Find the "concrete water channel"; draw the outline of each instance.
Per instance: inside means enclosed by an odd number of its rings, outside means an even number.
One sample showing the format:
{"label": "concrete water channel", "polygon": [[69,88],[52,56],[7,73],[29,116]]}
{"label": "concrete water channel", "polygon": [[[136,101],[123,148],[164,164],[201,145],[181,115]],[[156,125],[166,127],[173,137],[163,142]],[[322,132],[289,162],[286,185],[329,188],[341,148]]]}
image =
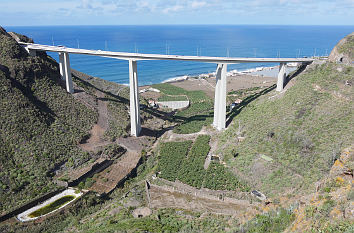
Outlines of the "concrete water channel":
{"label": "concrete water channel", "polygon": [[68,188],[62,192],[39,204],[27,210],[16,216],[19,221],[24,222],[32,221],[50,214],[59,210],[70,204],[76,200],[81,196],[84,194],[80,191],[81,190],[70,188]]}

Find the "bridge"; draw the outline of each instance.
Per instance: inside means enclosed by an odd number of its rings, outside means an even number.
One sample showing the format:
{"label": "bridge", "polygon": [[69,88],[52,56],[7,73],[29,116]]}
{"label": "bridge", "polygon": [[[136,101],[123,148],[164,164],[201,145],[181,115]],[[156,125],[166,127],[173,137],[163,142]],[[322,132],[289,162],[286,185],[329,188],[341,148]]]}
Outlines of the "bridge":
{"label": "bridge", "polygon": [[119,52],[70,48],[62,46],[53,46],[29,43],[19,42],[28,52],[32,56],[36,56],[36,51],[59,52],[59,63],[61,78],[66,81],[66,88],[67,92],[74,93],[71,72],[69,54],[78,54],[105,57],[125,60],[129,60],[129,75],[130,99],[131,136],[139,136],[141,129],[138,84],[137,61],[144,60],[170,60],[189,61],[213,63],[217,64],[216,73],[216,80],[214,106],[214,113],[213,126],[219,130],[225,129],[226,125],[226,94],[227,64],[250,63],[280,63],[276,91],[283,91],[286,74],[286,63],[310,63],[315,59],[307,58],[251,58],[229,57],[188,56],[178,55],[147,54],[135,53]]}

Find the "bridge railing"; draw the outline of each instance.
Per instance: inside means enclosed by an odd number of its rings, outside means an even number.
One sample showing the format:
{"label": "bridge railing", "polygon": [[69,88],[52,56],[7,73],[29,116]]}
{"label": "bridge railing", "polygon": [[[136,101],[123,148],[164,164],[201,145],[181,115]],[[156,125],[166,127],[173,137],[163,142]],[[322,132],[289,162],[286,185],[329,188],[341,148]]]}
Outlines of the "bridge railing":
{"label": "bridge railing", "polygon": [[133,53],[107,51],[82,49],[76,48],[69,48],[62,46],[53,46],[30,43],[18,42],[20,44],[27,50],[30,55],[34,56],[36,55],[35,51],[59,52],[59,59],[60,73],[63,79],[66,83],[66,88],[67,92],[72,93],[74,92],[71,73],[69,54],[79,54],[96,56],[127,60],[129,61],[130,104],[131,135],[136,136],[140,135],[141,127],[140,114],[137,67],[137,61],[142,60],[170,60],[189,61],[213,63],[217,64],[216,75],[216,81],[214,105],[214,115],[213,126],[219,130],[225,129],[226,125],[226,88],[227,84],[226,80],[227,76],[227,64],[248,63],[280,63],[276,91],[280,92],[283,91],[286,74],[286,63],[310,63],[315,60],[312,58],[253,58],[231,57],[188,56],[178,55],[147,54]]}

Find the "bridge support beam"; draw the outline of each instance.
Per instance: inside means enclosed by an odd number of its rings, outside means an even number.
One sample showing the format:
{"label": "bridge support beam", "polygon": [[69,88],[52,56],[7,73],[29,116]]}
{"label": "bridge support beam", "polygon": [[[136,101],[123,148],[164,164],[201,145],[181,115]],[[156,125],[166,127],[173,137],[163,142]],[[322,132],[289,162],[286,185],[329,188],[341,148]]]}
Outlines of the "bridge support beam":
{"label": "bridge support beam", "polygon": [[28,49],[30,48],[25,47],[26,50],[30,56],[36,56],[36,50]]}
{"label": "bridge support beam", "polygon": [[129,60],[129,76],[130,96],[130,109],[131,129],[131,135],[136,137],[139,136],[141,130],[140,111],[139,96],[138,87],[137,66],[137,62],[134,60]]}
{"label": "bridge support beam", "polygon": [[66,82],[66,89],[68,93],[72,93],[74,92],[72,79],[71,70],[70,64],[69,53],[63,52],[65,53],[59,53],[59,63],[60,73],[62,77]]}
{"label": "bridge support beam", "polygon": [[226,125],[226,82],[227,68],[227,64],[218,64],[216,72],[216,81],[215,92],[214,109],[214,113],[213,126],[219,130],[225,129]]}
{"label": "bridge support beam", "polygon": [[277,82],[277,86],[276,91],[281,92],[279,91],[283,91],[286,74],[286,70],[285,69],[286,63],[280,63],[278,77]]}

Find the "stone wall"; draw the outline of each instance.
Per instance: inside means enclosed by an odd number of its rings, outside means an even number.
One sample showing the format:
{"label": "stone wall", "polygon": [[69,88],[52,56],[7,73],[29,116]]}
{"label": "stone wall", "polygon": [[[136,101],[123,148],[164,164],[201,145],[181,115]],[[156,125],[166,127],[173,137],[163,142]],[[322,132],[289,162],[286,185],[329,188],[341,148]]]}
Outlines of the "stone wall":
{"label": "stone wall", "polygon": [[188,107],[189,105],[189,101],[161,101],[156,103],[161,107],[169,108],[174,109],[183,109]]}

